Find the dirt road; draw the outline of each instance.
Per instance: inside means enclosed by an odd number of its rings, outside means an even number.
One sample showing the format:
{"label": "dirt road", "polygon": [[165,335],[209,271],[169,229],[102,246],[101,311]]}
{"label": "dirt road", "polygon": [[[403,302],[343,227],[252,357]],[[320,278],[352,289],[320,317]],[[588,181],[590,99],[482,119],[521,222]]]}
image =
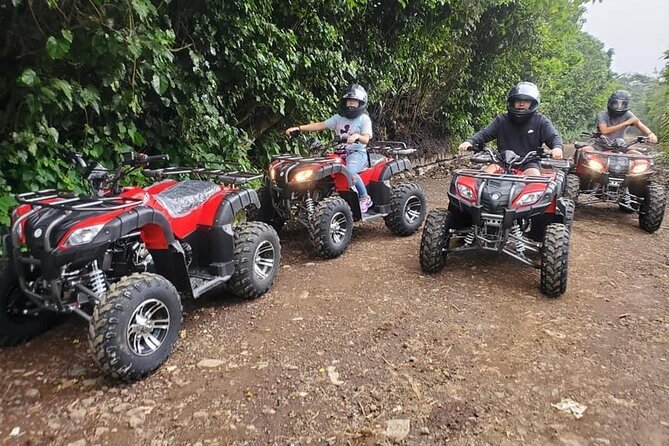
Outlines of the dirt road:
{"label": "dirt road", "polygon": [[[390,444],[396,440],[410,445],[518,445],[669,445],[669,220],[655,235],[640,231],[635,216],[625,215],[610,207],[580,208],[573,230],[568,291],[559,299],[549,299],[539,294],[539,273],[510,259],[492,254],[471,253],[452,258],[443,272],[430,277],[421,272],[417,256],[421,232],[407,238],[394,238],[381,222],[355,227],[353,244],[342,257],[327,262],[313,257],[302,229],[290,229],[281,234],[285,259],[273,291],[256,301],[243,302],[222,295],[185,305],[185,329],[173,355],[157,373],[134,385],[117,385],[102,378],[88,353],[84,322],[74,317],[29,344],[0,352],[0,443],[10,445],[187,445]],[[421,177],[431,208],[446,205],[446,178]],[[550,406],[567,397],[588,407],[581,419]]]}

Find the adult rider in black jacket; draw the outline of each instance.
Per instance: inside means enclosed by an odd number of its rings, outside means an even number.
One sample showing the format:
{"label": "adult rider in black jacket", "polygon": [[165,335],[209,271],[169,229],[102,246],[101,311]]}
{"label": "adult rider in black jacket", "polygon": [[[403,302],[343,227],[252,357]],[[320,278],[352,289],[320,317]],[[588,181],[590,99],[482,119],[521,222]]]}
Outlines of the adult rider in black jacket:
{"label": "adult rider in black jacket", "polygon": [[[563,140],[549,119],[537,112],[540,102],[540,94],[536,85],[529,82],[520,82],[511,89],[507,98],[507,113],[498,115],[487,127],[477,133],[459,146],[458,150],[462,152],[475,147],[481,147],[486,143],[496,139],[498,148],[502,150],[511,150],[521,157],[532,151],[539,151],[544,144],[550,148],[551,157],[560,160],[563,156]],[[531,160],[520,166],[525,175],[540,175],[540,165],[537,161]],[[498,170],[496,165],[489,165],[484,168],[485,172],[494,173]]]}

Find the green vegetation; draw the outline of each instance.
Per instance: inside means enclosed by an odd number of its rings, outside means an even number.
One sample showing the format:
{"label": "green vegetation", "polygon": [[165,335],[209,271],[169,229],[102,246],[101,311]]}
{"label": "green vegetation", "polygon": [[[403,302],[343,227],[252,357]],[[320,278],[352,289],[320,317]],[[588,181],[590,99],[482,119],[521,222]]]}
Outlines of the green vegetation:
{"label": "green vegetation", "polygon": [[108,165],[128,150],[170,154],[173,163],[191,164],[235,161],[247,166],[260,164],[270,156],[291,147],[280,131],[291,123],[325,119],[334,109],[338,92],[355,80],[369,88],[372,118],[380,127],[379,135],[407,135],[420,130],[441,138],[462,139],[505,108],[504,99],[510,86],[521,79],[535,81],[542,90],[543,110],[567,137],[589,128],[611,89],[610,57],[600,42],[579,30],[584,0],[324,0],[249,0],[227,1],[183,0],[42,0],[3,0],[0,4],[0,163],[0,222],[6,222],[11,193],[53,186],[79,188],[80,180],[63,156],[71,150]]}

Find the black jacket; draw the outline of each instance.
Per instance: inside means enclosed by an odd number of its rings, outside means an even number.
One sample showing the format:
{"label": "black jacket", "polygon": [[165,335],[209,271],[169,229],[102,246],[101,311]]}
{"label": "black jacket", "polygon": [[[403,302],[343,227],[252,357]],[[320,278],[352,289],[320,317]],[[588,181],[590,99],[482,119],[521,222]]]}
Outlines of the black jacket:
{"label": "black jacket", "polygon": [[508,114],[497,115],[495,119],[485,128],[474,135],[468,140],[476,147],[482,146],[488,142],[496,139],[498,150],[511,150],[522,157],[532,151],[538,151],[544,143],[550,148],[563,148],[563,140],[549,119],[539,113],[534,113],[527,121],[520,123],[513,122]]}

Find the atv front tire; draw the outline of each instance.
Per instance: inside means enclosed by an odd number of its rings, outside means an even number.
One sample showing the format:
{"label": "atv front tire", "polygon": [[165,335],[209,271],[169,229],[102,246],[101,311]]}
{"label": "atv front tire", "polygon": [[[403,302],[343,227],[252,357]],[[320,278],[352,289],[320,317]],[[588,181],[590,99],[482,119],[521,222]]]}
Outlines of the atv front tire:
{"label": "atv front tire", "polygon": [[16,273],[12,267],[6,267],[0,274],[0,347],[12,346],[29,341],[52,327],[57,322],[57,314],[46,310],[31,314],[34,307],[33,303],[21,291]]}
{"label": "atv front tire", "polygon": [[352,227],[353,221],[351,209],[344,199],[340,197],[329,197],[322,200],[316,205],[308,226],[309,238],[317,254],[325,258],[336,258],[344,252],[350,242],[352,235]]}
{"label": "atv front tire", "polygon": [[89,326],[89,343],[95,360],[102,370],[112,378],[124,381],[131,381],[139,379],[151,373],[167,360],[179,335],[182,322],[182,308],[179,295],[175,287],[165,277],[152,273],[138,273],[123,278],[111,286],[110,290],[101,298],[100,302],[95,308]]}
{"label": "atv front tire", "polygon": [[422,235],[420,249],[420,262],[422,270],[428,273],[436,273],[444,268],[447,253],[444,251],[449,245],[453,218],[451,212],[445,209],[433,209],[427,216]]}
{"label": "atv front tire", "polygon": [[644,198],[639,210],[639,227],[646,232],[652,233],[658,230],[661,225],[664,216],[667,198],[664,186],[651,183],[646,186],[644,193]]}
{"label": "atv front tire", "polygon": [[570,233],[566,225],[557,223],[547,225],[541,250],[541,282],[540,286],[542,293],[550,297],[558,297],[566,291],[568,275],[568,264]]}
{"label": "atv front tire", "polygon": [[569,173],[571,174],[567,174],[566,178],[564,194],[565,197],[570,199],[577,203],[578,198],[580,191],[580,178],[575,174]]}
{"label": "atv front tire", "polygon": [[277,232],[268,224],[260,222],[246,222],[235,227],[234,236],[234,248],[235,270],[228,283],[228,289],[237,296],[246,299],[255,298],[267,292],[276,278],[281,258],[281,248]]}
{"label": "atv front tire", "polygon": [[424,191],[420,186],[414,183],[404,183],[393,188],[391,199],[391,211],[384,219],[386,225],[394,235],[407,236],[416,232],[425,219],[426,209],[426,200]]}

